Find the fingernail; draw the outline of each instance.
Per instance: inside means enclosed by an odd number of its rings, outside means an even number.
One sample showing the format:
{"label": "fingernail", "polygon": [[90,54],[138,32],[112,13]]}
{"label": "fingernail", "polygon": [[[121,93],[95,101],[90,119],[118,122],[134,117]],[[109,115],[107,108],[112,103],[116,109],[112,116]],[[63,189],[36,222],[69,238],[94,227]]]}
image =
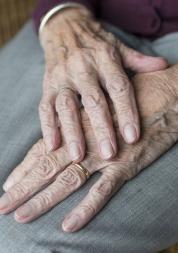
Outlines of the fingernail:
{"label": "fingernail", "polygon": [[2,210],[6,209],[9,205],[10,201],[9,203],[9,199],[5,193],[0,199],[0,210]]}
{"label": "fingernail", "polygon": [[76,143],[78,142],[72,142],[70,145],[70,154],[72,161],[75,161],[79,159],[81,155],[81,152],[78,144]]}
{"label": "fingernail", "polygon": [[125,139],[127,142],[128,143],[132,143],[136,141],[137,137],[136,129],[134,125],[128,124],[127,124],[124,129],[124,133]]}
{"label": "fingernail", "polygon": [[106,139],[106,140],[101,141],[100,146],[100,151],[104,159],[108,159],[112,157],[113,153],[113,149],[110,141],[108,140],[110,139]]}
{"label": "fingernail", "polygon": [[28,204],[24,205],[23,207],[21,207],[18,209],[17,210],[15,213],[16,215],[16,217],[21,218],[26,218],[30,216],[32,216],[33,211],[31,206]]}
{"label": "fingernail", "polygon": [[8,179],[3,185],[3,187],[4,191],[8,191],[13,185],[13,181],[10,179]]}
{"label": "fingernail", "polygon": [[64,222],[63,222],[62,226],[64,230],[64,231],[68,232],[72,232],[76,229],[79,222],[79,217],[76,215],[72,215],[70,216],[65,218]]}

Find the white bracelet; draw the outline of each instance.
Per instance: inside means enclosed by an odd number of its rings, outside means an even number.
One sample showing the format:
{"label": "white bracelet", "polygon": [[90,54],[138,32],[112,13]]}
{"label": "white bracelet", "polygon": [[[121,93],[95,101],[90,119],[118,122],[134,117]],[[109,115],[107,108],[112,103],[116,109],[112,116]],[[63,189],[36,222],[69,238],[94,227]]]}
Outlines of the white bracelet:
{"label": "white bracelet", "polygon": [[61,10],[66,9],[64,8],[69,8],[74,7],[81,8],[81,7],[83,8],[84,6],[78,3],[68,2],[67,3],[61,4],[55,7],[48,12],[47,13],[42,19],[39,29],[39,33],[40,35],[44,27],[52,16],[53,16],[58,12]]}

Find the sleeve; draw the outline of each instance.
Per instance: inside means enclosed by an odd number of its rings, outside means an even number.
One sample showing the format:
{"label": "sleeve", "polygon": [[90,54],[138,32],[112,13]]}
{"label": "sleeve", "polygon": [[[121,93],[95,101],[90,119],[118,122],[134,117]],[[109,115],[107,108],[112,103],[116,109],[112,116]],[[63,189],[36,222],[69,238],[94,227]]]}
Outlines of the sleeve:
{"label": "sleeve", "polygon": [[33,14],[33,17],[36,30],[38,31],[42,17],[49,11],[56,6],[63,3],[71,2],[78,3],[82,4],[88,8],[95,14],[96,12],[98,1],[99,0],[73,0],[69,1],[65,0],[38,0],[36,8]]}

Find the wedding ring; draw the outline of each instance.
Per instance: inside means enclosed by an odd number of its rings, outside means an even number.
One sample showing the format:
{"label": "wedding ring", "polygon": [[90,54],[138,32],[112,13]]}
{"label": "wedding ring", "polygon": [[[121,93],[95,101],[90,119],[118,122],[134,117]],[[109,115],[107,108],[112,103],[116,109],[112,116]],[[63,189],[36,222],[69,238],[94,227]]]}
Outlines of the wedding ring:
{"label": "wedding ring", "polygon": [[87,169],[80,164],[78,163],[73,163],[73,165],[75,165],[85,176],[87,181],[89,179],[91,174],[90,173]]}

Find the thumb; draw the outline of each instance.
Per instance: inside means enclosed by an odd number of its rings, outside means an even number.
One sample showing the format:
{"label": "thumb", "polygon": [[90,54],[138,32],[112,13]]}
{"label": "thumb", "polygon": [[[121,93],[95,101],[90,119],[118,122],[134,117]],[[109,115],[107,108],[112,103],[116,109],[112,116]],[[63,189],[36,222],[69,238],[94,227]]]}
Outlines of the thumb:
{"label": "thumb", "polygon": [[146,72],[150,72],[162,70],[166,69],[168,66],[168,62],[162,57],[157,57],[147,56],[128,47],[121,43],[119,43],[119,48],[120,54],[122,58],[123,63],[125,67],[130,69],[134,71],[139,73]]}

